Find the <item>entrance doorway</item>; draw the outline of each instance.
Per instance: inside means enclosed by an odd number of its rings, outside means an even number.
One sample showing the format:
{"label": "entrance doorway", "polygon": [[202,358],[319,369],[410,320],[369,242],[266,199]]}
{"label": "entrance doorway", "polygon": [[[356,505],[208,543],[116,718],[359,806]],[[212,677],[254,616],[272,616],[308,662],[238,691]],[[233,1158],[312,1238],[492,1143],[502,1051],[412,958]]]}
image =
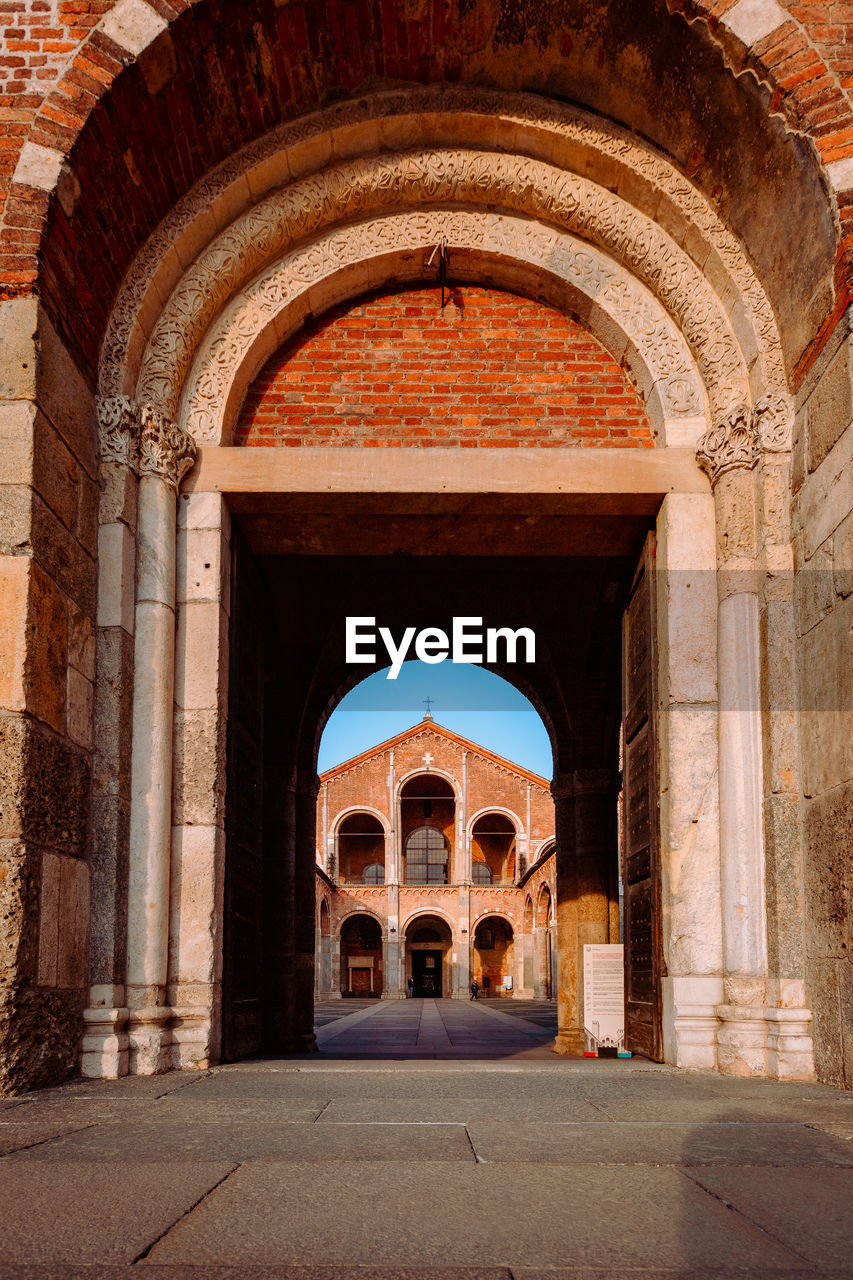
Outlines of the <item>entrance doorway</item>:
{"label": "entrance doorway", "polygon": [[[360,529],[360,555],[343,555],[338,522],[299,511],[300,499],[291,497],[284,521],[273,511],[236,513],[232,535],[231,704],[229,711],[226,895],[223,1025],[227,1058],[266,1049],[283,1051],[313,1046],[314,886],[317,863],[317,745],[327,718],[339,701],[369,671],[346,664],[345,617],[371,616],[397,636],[409,627],[440,627],[451,634],[454,616],[482,615],[485,624],[536,632],[536,662],[510,661],[503,652],[488,667],[518,687],[536,707],[550,733],[559,788],[556,798],[558,972],[554,975],[565,1051],[580,1049],[578,939],[619,942],[617,806],[622,705],[622,620],[652,513],[585,519],[579,545],[576,513],[536,517],[542,555],[501,555],[512,544],[514,520],[491,519],[488,541],[464,519],[451,520],[456,539],[471,555],[431,554],[432,547],[444,548],[447,521],[442,514],[416,513],[419,500],[408,494],[406,516],[367,515],[368,501],[350,497],[347,542],[351,547],[353,525]],[[466,993],[476,949],[474,936],[461,936],[453,946],[448,925],[435,912],[350,955],[342,948],[338,988],[343,996],[404,995],[410,977],[420,993],[446,997]],[[502,924],[492,938],[503,946],[504,960],[489,958],[496,982],[518,982],[522,958]],[[410,886],[399,867],[401,915],[405,894],[438,900],[448,891],[440,874]],[[290,518],[301,513],[299,548],[312,528],[312,554],[297,553]],[[432,796],[433,819],[423,816],[424,793],[419,791],[420,825],[432,822],[441,797]],[[589,554],[590,527],[601,524],[598,554]],[[352,890],[365,903],[375,887],[364,883]],[[251,1025],[236,1020],[243,1007],[258,1013]],[[256,789],[245,787],[248,770]]]}
{"label": "entrance doorway", "polygon": [[415,951],[412,955],[412,964],[413,994],[414,998],[437,998],[442,996],[442,955],[440,951]]}
{"label": "entrance doorway", "polygon": [[452,943],[450,929],[440,917],[427,915],[415,918],[408,927],[406,933],[406,963],[407,979],[413,980],[412,995],[416,998],[437,998],[453,994]]}

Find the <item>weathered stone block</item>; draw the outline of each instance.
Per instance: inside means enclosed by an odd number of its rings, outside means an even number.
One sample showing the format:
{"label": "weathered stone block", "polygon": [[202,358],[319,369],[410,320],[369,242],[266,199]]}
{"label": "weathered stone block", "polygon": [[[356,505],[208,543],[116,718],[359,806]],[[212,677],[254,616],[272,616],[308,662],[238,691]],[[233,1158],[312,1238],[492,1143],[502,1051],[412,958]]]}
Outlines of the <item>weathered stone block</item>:
{"label": "weathered stone block", "polygon": [[808,468],[810,472],[818,467],[853,419],[853,398],[851,394],[851,375],[848,343],[844,343],[817,385],[808,402],[806,409],[808,448]]}
{"label": "weathered stone block", "polygon": [[813,1015],[813,1038],[816,1074],[819,1082],[840,1088],[845,1086],[842,1050],[842,1025],[839,974],[842,962],[834,960],[808,960],[806,974],[810,1005]]}
{"label": "weathered stone block", "polygon": [[26,711],[49,724],[60,733],[65,729],[65,670],[67,658],[67,623],[65,598],[34,562],[27,556],[7,556],[0,559],[0,596],[3,600],[3,608],[0,612],[0,706],[13,711]]}
{"label": "weathered stone block", "polygon": [[223,883],[225,839],[223,830],[215,827],[174,827],[172,834],[173,875],[171,881],[171,914],[169,979],[171,983],[210,983],[216,978],[221,950],[221,916],[220,887]]}
{"label": "weathered stone block", "polygon": [[85,992],[20,986],[9,990],[0,1006],[0,1042],[4,1047],[3,1057],[0,1061],[0,1094],[13,1094],[54,1084],[73,1074],[79,1066],[83,1025],[82,1014],[85,1004]]}
{"label": "weathered stone block", "polygon": [[765,785],[771,793],[791,793],[798,785],[797,766],[798,762],[796,661],[794,642],[794,610],[791,602],[771,601],[762,608],[760,615],[760,629],[762,684],[763,759]]}
{"label": "weathered stone block", "polygon": [[798,658],[801,753],[803,768],[803,789],[807,796],[816,796],[853,778],[853,662],[851,658],[851,635],[853,631],[853,595],[837,604],[835,610],[800,641]]}
{"label": "weathered stone block", "polygon": [[40,308],[38,322],[39,355],[38,360],[37,402],[65,442],[71,452],[93,480],[97,480],[97,460],[96,427],[93,395],[86,381],[45,314],[44,309]]}
{"label": "weathered stone block", "polygon": [[89,680],[95,680],[95,631],[92,619],[82,612],[73,602],[68,600],[68,663]]}
{"label": "weathered stone block", "polygon": [[92,983],[113,984],[124,980],[127,927],[127,888],[130,804],[127,800],[115,795],[104,796],[95,794],[92,806],[91,909],[90,976]]}
{"label": "weathered stone block", "polygon": [[210,709],[225,706],[227,695],[227,654],[228,618],[218,603],[210,601],[182,603],[178,611],[175,681],[175,705],[185,709]]}
{"label": "weathered stone block", "polygon": [[808,476],[796,498],[793,529],[802,536],[804,557],[809,561],[818,548],[829,539],[842,520],[847,516],[853,506],[853,424],[845,432],[819,468]]}
{"label": "weathered stone block", "polygon": [[813,958],[843,958],[853,955],[853,783],[848,783],[806,803],[804,820],[806,927],[807,954]]}
{"label": "weathered stone block", "polygon": [[34,420],[34,452],[31,484],[36,491],[68,530],[74,531],[77,515],[80,469],[76,461],[46,417],[39,411]]}
{"label": "weathered stone block", "polygon": [[36,408],[30,401],[0,402],[0,485],[30,484],[32,479]]}
{"label": "weathered stone block", "polygon": [[17,554],[30,548],[31,542],[33,511],[33,492],[27,485],[2,485],[0,489],[0,553]]}
{"label": "weathered stone block", "polygon": [[0,331],[3,335],[3,342],[0,348],[0,400],[34,400],[36,396],[37,362],[38,300],[32,297],[22,297],[0,302]]}
{"label": "weathered stone block", "polygon": [[175,750],[173,777],[173,825],[223,826],[224,816],[225,764],[226,759],[224,726],[217,710],[176,712],[174,720]]}
{"label": "weathered stone block", "polygon": [[66,723],[68,736],[74,742],[88,750],[92,747],[93,725],[93,683],[71,666],[67,674]]}
{"label": "weathered stone block", "polygon": [[133,535],[124,523],[113,523],[100,526],[98,542],[100,568],[97,613],[98,627],[103,628],[122,628],[130,635],[134,633],[135,615],[134,590],[136,551]]}
{"label": "weathered stone block", "polygon": [[94,786],[97,793],[129,797],[130,791],[131,725],[133,690],[134,640],[120,627],[97,631],[97,667],[98,677],[95,687],[95,727]]}
{"label": "weathered stone block", "polygon": [[177,543],[176,601],[180,602],[191,601],[219,601],[222,588],[222,572],[223,548],[227,551],[227,544],[223,544],[220,532],[216,530],[191,530],[179,530]]}
{"label": "weathered stone block", "polygon": [[0,844],[0,988],[10,988],[19,982],[34,982],[36,975],[38,900],[39,889],[38,856],[25,843],[12,839],[1,839]]}
{"label": "weathered stone block", "polygon": [[804,964],[803,861],[800,837],[800,820],[798,799],[792,795],[772,795],[764,799],[764,814],[766,849],[766,891],[768,910],[768,955],[770,972],[780,978],[797,978],[802,976]]}
{"label": "weathered stone block", "polygon": [[5,762],[0,774],[0,838],[15,838],[21,836],[45,848],[79,857],[86,855],[89,814],[89,765],[85,754],[31,720],[12,715],[0,716],[0,758]]}
{"label": "weathered stone block", "polygon": [[79,481],[79,494],[76,531],[79,541],[88,554],[94,557],[97,552],[100,496],[97,483],[85,472],[81,470]]}
{"label": "weathered stone block", "polygon": [[87,614],[94,616],[96,585],[96,562],[35,493],[32,500],[31,544],[34,556],[45,570],[71,599]]}
{"label": "weathered stone block", "polygon": [[118,522],[124,523],[134,532],[136,527],[138,482],[135,474],[122,464],[103,462],[101,466],[101,484],[99,514],[100,523],[107,524]]}
{"label": "weathered stone block", "polygon": [[834,586],[836,594],[845,598],[853,593],[853,511],[851,511],[839,526],[833,537],[833,572]]}
{"label": "weathered stone block", "polygon": [[795,601],[797,634],[801,636],[807,632],[829,613],[833,606],[835,597],[833,579],[832,547],[830,542],[819,548],[808,562],[795,574]]}

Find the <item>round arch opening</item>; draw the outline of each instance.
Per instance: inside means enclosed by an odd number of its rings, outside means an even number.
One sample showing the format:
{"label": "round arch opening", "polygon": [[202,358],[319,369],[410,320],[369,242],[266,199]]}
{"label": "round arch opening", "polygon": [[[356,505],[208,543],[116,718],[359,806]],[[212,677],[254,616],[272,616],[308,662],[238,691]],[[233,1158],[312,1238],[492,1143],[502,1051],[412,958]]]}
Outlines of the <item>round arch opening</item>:
{"label": "round arch opening", "polygon": [[408,921],[405,932],[405,963],[407,992],[411,998],[435,999],[453,995],[453,940],[450,926],[441,916],[425,912]]}

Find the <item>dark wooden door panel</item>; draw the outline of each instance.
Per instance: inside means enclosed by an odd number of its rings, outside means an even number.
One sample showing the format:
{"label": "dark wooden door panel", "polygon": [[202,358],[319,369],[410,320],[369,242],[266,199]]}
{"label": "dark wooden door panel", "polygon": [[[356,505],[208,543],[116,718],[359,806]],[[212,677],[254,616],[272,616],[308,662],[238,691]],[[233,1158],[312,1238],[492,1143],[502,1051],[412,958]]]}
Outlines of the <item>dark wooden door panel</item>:
{"label": "dark wooden door panel", "polygon": [[626,972],[626,1037],[628,1048],[658,1061],[662,1060],[661,980],[663,975],[660,922],[659,784],[657,763],[654,580],[654,539],[650,533],[623,622],[623,791],[622,874],[624,894],[624,949]]}
{"label": "dark wooden door panel", "polygon": [[252,555],[236,528],[232,544],[231,660],[230,667],[226,814],[226,865],[225,870],[223,986],[223,1060],[233,1060],[259,1050],[262,1038],[263,796],[263,634],[259,585]]}

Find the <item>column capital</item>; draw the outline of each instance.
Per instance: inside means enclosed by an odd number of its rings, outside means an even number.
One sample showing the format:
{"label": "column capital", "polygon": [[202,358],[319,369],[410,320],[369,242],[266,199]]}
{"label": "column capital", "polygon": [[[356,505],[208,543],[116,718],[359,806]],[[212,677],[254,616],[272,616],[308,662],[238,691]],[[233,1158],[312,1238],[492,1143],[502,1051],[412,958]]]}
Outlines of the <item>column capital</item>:
{"label": "column capital", "polygon": [[99,454],[101,463],[121,464],[136,473],[138,463],[141,427],[135,405],[131,397],[124,395],[110,397],[97,397],[96,408],[99,436]]}
{"label": "column capital", "polygon": [[754,469],[759,460],[761,445],[758,420],[762,412],[743,404],[732,409],[703,435],[697,446],[697,462],[710,478],[712,487],[716,486],[721,476],[734,469]]}
{"label": "column capital", "polygon": [[176,494],[183,478],[193,465],[196,453],[196,446],[193,438],[164,414],[148,402],[138,407],[140,431],[138,473],[142,476],[152,476],[163,479]]}

